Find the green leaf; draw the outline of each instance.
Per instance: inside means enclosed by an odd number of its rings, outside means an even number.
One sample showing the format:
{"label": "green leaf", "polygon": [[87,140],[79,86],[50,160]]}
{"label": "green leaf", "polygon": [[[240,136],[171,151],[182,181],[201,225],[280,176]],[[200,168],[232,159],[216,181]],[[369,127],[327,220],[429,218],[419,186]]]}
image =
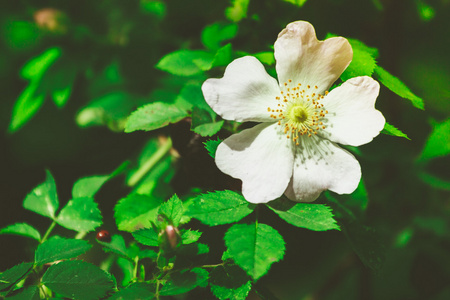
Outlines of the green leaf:
{"label": "green leaf", "polygon": [[291,3],[299,7],[301,7],[308,1],[306,0],[283,0],[283,1]]}
{"label": "green leaf", "polygon": [[209,274],[206,270],[199,268],[194,268],[191,270],[184,270],[172,274],[169,281],[166,282],[160,291],[160,295],[164,296],[184,294],[198,286],[206,286]]}
{"label": "green leaf", "polygon": [[283,258],[285,250],[285,243],[281,235],[274,229],[268,225],[259,223],[252,224],[236,224],[229,228],[225,235],[224,239],[230,255],[237,264],[243,269],[255,280],[267,273],[272,263],[279,261]]}
{"label": "green leaf", "polygon": [[20,75],[25,79],[40,79],[46,70],[54,63],[57,58],[61,56],[61,49],[56,47],[48,49],[38,56],[30,60],[26,64],[22,69]]}
{"label": "green leaf", "polygon": [[211,273],[210,284],[211,290],[215,296],[221,300],[231,299],[234,300],[246,300],[252,286],[251,282],[246,274],[242,269],[235,265],[224,264],[226,265],[215,267]]}
{"label": "green leaf", "polygon": [[213,158],[215,158],[215,153],[219,144],[224,140],[222,140],[219,138],[216,139],[218,140],[209,140],[205,142],[204,143],[205,147],[208,152],[209,155]]}
{"label": "green leaf", "polygon": [[58,224],[68,229],[74,230],[79,232],[82,231],[92,231],[102,224],[102,218],[101,213],[97,205],[92,198],[88,197],[83,197],[79,198],[75,198],[69,201],[66,205],[61,211],[56,220]]}
{"label": "green leaf", "polygon": [[187,208],[187,214],[199,220],[203,223],[210,226],[232,223],[237,222],[252,212],[256,206],[246,201],[244,197],[236,192],[228,191],[217,191],[213,193],[203,194],[198,196],[191,201],[190,202]]}
{"label": "green leaf", "polygon": [[310,230],[319,231],[333,230],[334,229],[339,230],[339,227],[336,223],[336,221],[333,217],[332,211],[328,206],[321,204],[299,203],[295,203],[286,199],[282,199],[269,202],[267,206],[281,218],[290,224],[299,227],[305,228]]}
{"label": "green leaf", "polygon": [[87,252],[92,246],[87,241],[75,239],[53,238],[46,241],[37,247],[35,254],[35,263],[38,265],[42,265],[60,260],[72,258],[76,257]]}
{"label": "green leaf", "polygon": [[175,123],[179,121],[188,116],[187,111],[181,109],[176,105],[159,102],[143,105],[135,111],[128,117],[125,127],[125,132],[129,133],[138,130],[142,130],[149,131],[161,128],[166,126],[171,123]]}
{"label": "green leaf", "polygon": [[377,65],[375,69],[375,74],[378,80],[385,86],[390,90],[398,95],[403,98],[407,99],[411,101],[413,106],[419,109],[424,110],[424,103],[422,99],[411,92],[407,86],[396,77],[392,75],[381,67]]}
{"label": "green leaf", "polygon": [[151,292],[155,290],[153,286],[145,283],[134,283],[125,288],[122,289],[112,295],[111,297],[107,298],[107,300],[150,300],[155,298],[155,295]]}
{"label": "green leaf", "polygon": [[225,12],[226,17],[230,20],[234,22],[238,22],[242,19],[247,17],[247,11],[249,3],[250,0],[231,0],[231,6],[226,9]]}
{"label": "green leaf", "polygon": [[7,298],[5,299],[10,300],[39,300],[40,298],[39,290],[37,286],[27,286],[29,287],[22,288],[13,292],[12,294],[8,294]]}
{"label": "green leaf", "polygon": [[132,232],[140,228],[147,228],[151,226],[151,222],[156,219],[158,209],[161,203],[160,199],[143,195],[135,194],[129,194],[126,198],[122,198],[117,204],[114,209],[115,213],[114,216],[119,230]]}
{"label": "green leaf", "polygon": [[172,223],[175,227],[178,227],[184,212],[183,202],[179,199],[177,195],[173,195],[169,200],[161,204],[161,205],[158,211],[158,214],[162,214],[166,216]]}
{"label": "green leaf", "polygon": [[[226,45],[217,50],[217,51],[211,64],[211,68],[214,67],[219,67],[226,66],[233,61],[233,55],[232,46],[230,43]],[[210,68],[205,70],[205,71],[210,69]]]}
{"label": "green leaf", "polygon": [[103,250],[106,252],[111,252],[122,257],[131,261],[134,262],[134,258],[130,256],[127,250],[126,245],[124,239],[121,235],[113,235],[110,242],[104,242],[97,240],[97,242],[103,246]]}
{"label": "green leaf", "polygon": [[202,136],[211,136],[215,134],[223,127],[224,121],[222,120],[215,122],[210,113],[205,110],[200,108],[194,107],[192,114],[192,118],[191,129]]}
{"label": "green leaf", "polygon": [[206,26],[201,35],[201,40],[204,46],[212,51],[216,51],[220,48],[223,41],[231,39],[235,37],[238,31],[238,25],[233,23],[231,24],[226,24],[217,22],[213,24]]}
{"label": "green leaf", "polygon": [[274,64],[275,64],[275,60],[274,53],[273,51],[269,51],[265,52],[260,52],[253,55],[255,57],[262,63],[267,65],[270,66]]}
{"label": "green leaf", "polygon": [[402,137],[406,138],[406,139],[410,140],[410,138],[405,134],[394,126],[386,122],[384,126],[384,128],[381,133],[393,136]]}
{"label": "green leaf", "polygon": [[8,288],[20,280],[32,269],[33,265],[33,263],[21,263],[5,271],[0,274],[0,290],[3,290]]}
{"label": "green leaf", "polygon": [[196,242],[201,237],[202,233],[196,230],[192,230],[188,229],[189,230],[183,230],[181,234],[182,244],[190,244]]}
{"label": "green leaf", "polygon": [[55,182],[50,172],[46,169],[46,181],[35,188],[25,199],[23,204],[24,208],[47,217],[54,219],[56,210],[58,209],[59,203],[57,195],[56,186]]}
{"label": "green leaf", "polygon": [[170,73],[174,75],[185,76],[190,76],[198,74],[203,72],[202,68],[211,64],[214,58],[213,54],[209,52],[200,50],[178,50],[165,56],[160,60],[156,66],[159,69]]}
{"label": "green leaf", "polygon": [[153,228],[149,228],[151,229],[143,229],[136,231],[132,233],[133,237],[140,243],[147,246],[153,246],[158,247],[159,245],[159,239],[158,235]]}
{"label": "green leaf", "polygon": [[428,138],[426,142],[423,150],[421,154],[420,159],[425,161],[430,159],[445,156],[450,154],[450,119],[448,119],[441,123],[435,124],[433,130]]}
{"label": "green leaf", "polygon": [[76,260],[74,261],[65,261],[52,265],[45,273],[42,278],[42,283],[53,291],[65,297],[87,300],[94,300],[104,297],[107,293],[112,292],[114,285],[110,275],[96,266],[83,261]]}
{"label": "green leaf", "polygon": [[9,125],[8,130],[11,134],[19,129],[35,115],[42,106],[44,102],[45,98],[45,93],[38,93],[37,91],[39,87],[39,81],[31,82],[20,95],[14,105],[12,113],[11,121]]}
{"label": "green leaf", "polygon": [[72,190],[72,197],[75,198],[88,197],[92,198],[97,192],[101,187],[110,177],[109,175],[106,175],[102,176],[95,176],[85,177],[78,180],[75,183]]}
{"label": "green leaf", "polygon": [[16,223],[11,225],[10,225],[0,230],[0,234],[8,234],[19,235],[32,238],[38,241],[40,241],[41,237],[40,232],[30,225],[26,223]]}
{"label": "green leaf", "polygon": [[422,181],[434,188],[442,190],[450,190],[450,181],[442,179],[431,174],[425,172],[421,172],[418,174]]}

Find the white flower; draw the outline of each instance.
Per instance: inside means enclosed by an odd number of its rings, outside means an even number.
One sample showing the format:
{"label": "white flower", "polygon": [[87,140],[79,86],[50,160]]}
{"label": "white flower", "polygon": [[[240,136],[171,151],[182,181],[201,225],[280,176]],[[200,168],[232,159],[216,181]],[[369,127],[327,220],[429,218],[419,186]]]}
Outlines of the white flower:
{"label": "white flower", "polygon": [[278,82],[267,74],[263,66],[256,58],[248,56],[237,59],[228,65],[222,79],[207,79],[201,87],[206,101],[223,119],[238,121],[254,121],[262,123],[231,136],[223,141],[217,149],[215,157],[216,164],[221,171],[231,176],[242,180],[242,192],[247,201],[254,203],[265,203],[280,197],[283,193],[292,201],[311,202],[318,198],[321,192],[327,189],[340,194],[354,192],[361,178],[361,169],[357,160],[347,151],[337,146],[336,143],[357,146],[368,143],[383,129],[385,121],[383,115],[373,107],[379,92],[379,83],[367,76],[352,78],[328,93],[327,91],[351,62],[353,54],[351,46],[345,38],[339,37],[318,41],[313,27],[309,22],[299,21],[290,24],[280,33],[274,45]]}

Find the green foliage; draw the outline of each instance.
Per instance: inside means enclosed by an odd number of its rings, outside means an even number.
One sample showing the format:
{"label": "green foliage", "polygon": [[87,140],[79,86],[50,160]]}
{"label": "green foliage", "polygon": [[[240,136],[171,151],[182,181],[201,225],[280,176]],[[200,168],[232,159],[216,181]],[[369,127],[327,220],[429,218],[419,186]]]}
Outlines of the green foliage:
{"label": "green foliage", "polygon": [[93,176],[82,178],[75,182],[75,183],[72,190],[72,197],[74,198],[89,197],[94,197],[94,196],[101,187],[110,177],[109,175],[106,175],[102,176]]}
{"label": "green foliage", "polygon": [[90,299],[94,300],[105,296],[107,293],[112,292],[114,285],[111,276],[104,271],[94,265],[83,261],[76,260],[74,261],[64,261],[50,266],[42,278],[42,283],[49,288],[65,297],[90,300]]}
{"label": "green foliage", "polygon": [[233,23],[231,24],[219,23],[215,23],[205,27],[201,34],[201,40],[204,46],[208,49],[213,51],[217,51],[221,46],[221,42],[232,39],[237,35],[238,29],[238,25]]}
{"label": "green foliage", "polygon": [[203,223],[207,225],[213,226],[221,224],[227,224],[239,221],[240,220],[251,213],[254,209],[255,205],[248,203],[241,195],[231,191],[215,191],[217,192],[200,195],[190,201],[186,211],[188,215],[199,220]]}
{"label": "green foliage", "polygon": [[420,157],[421,160],[428,160],[434,158],[445,156],[450,154],[450,119],[449,119],[441,123],[435,125],[431,133],[426,142],[423,150]]}
{"label": "green foliage", "polygon": [[229,228],[225,235],[224,239],[230,255],[233,259],[241,268],[245,270],[252,279],[256,280],[267,273],[272,263],[279,261],[283,258],[285,249],[285,244],[281,235],[274,229],[268,225],[257,223],[251,224],[236,224]]}
{"label": "green foliage", "polygon": [[184,245],[191,244],[197,242],[200,237],[201,237],[202,233],[198,231],[189,229],[182,232],[181,236],[182,242],[182,244],[186,244]]}
{"label": "green foliage", "polygon": [[301,7],[308,1],[306,0],[283,0],[283,1],[291,3],[297,6]]}
{"label": "green foliage", "polygon": [[298,203],[294,203],[285,199],[280,199],[275,201],[269,202],[268,207],[274,211],[281,218],[292,225],[316,231],[323,231],[335,229],[339,230],[339,226],[337,225],[332,212],[328,206],[321,204]]}
{"label": "green foliage", "polygon": [[133,194],[129,194],[126,198],[122,198],[117,204],[114,209],[115,213],[114,215],[117,226],[120,230],[132,232],[139,228],[146,228],[150,227],[150,222],[155,220],[161,200],[155,198],[143,195]]}
{"label": "green foliage", "polygon": [[147,284],[143,283],[134,283],[112,295],[112,296],[106,299],[111,300],[124,300],[131,299],[150,300],[155,298],[154,294],[152,293],[151,292],[151,286]]}
{"label": "green foliage", "polygon": [[423,100],[419,97],[413,94],[407,86],[396,77],[392,75],[381,67],[380,66],[376,66],[374,71],[377,79],[385,86],[393,92],[403,98],[410,100],[413,106],[419,109],[424,109],[424,104]]}
{"label": "green foliage", "polygon": [[4,290],[10,287],[14,284],[20,280],[32,269],[33,265],[33,263],[22,263],[20,264],[15,266],[1,273],[0,278],[0,290]]}
{"label": "green foliage", "polygon": [[191,76],[196,75],[201,73],[205,70],[209,69],[214,59],[214,55],[210,52],[199,50],[180,50],[171,53],[165,56],[160,60],[156,66],[159,69],[167,72],[174,75],[183,76]]}
{"label": "green foliage", "polygon": [[160,295],[166,296],[183,294],[193,289],[198,286],[206,286],[208,277],[208,273],[206,270],[199,268],[195,268],[191,270],[183,270],[178,272],[174,272],[171,276],[171,280],[166,283],[162,288],[160,292]]}
{"label": "green foliage", "polygon": [[205,147],[208,152],[209,155],[213,158],[215,158],[215,153],[217,149],[217,148],[222,141],[220,138],[217,138],[217,140],[209,140],[205,142],[204,143]]}
{"label": "green foliage", "polygon": [[247,17],[247,13],[248,7],[250,0],[231,0],[232,5],[225,10],[225,16],[230,20],[234,22],[238,22],[242,19]]}
{"label": "green foliage", "polygon": [[56,238],[52,238],[39,245],[35,253],[35,265],[43,265],[47,263],[55,262],[59,260],[74,258],[88,251],[92,247],[87,241],[74,239]]}
{"label": "green foliage", "polygon": [[216,297],[222,300],[223,299],[243,300],[247,298],[252,286],[251,281],[249,281],[249,278],[243,270],[235,265],[224,264],[224,266],[220,266],[212,270],[210,277],[210,284],[211,290]]}
{"label": "green foliage", "polygon": [[211,136],[215,134],[223,127],[224,121],[222,120],[216,122],[215,115],[213,117],[210,112],[204,109],[194,107],[192,114],[192,119],[191,128],[194,132],[199,134],[202,136]]}
{"label": "green foliage", "polygon": [[179,225],[184,212],[183,204],[181,200],[179,199],[177,195],[173,195],[167,202],[162,203],[158,211],[158,214],[163,215],[169,219],[172,224],[176,227]]}
{"label": "green foliage", "polygon": [[411,139],[405,134],[397,128],[396,127],[392,125],[387,122],[386,122],[383,130],[382,133],[389,135],[400,137],[403,137],[409,140]]}
{"label": "green foliage", "polygon": [[10,225],[0,230],[0,234],[8,234],[19,235],[27,237],[40,241],[41,237],[40,232],[30,225],[26,223],[17,223]]}
{"label": "green foliage", "polygon": [[179,108],[178,106],[159,102],[155,102],[141,107],[130,115],[125,126],[125,132],[132,132],[138,130],[143,130],[148,131],[157,129],[168,125],[171,123],[175,123],[183,119],[188,115],[187,111]]}
{"label": "green foliage", "polygon": [[150,229],[144,229],[138,230],[132,233],[133,237],[140,243],[147,246],[155,246],[155,247],[159,246],[159,237],[157,232],[152,228]]}
{"label": "green foliage", "polygon": [[79,198],[75,198],[69,201],[66,205],[61,211],[56,220],[58,224],[68,229],[74,230],[79,232],[82,231],[92,231],[102,224],[102,218],[101,213],[97,205],[92,198],[88,197],[83,197]]}
{"label": "green foliage", "polygon": [[34,212],[47,217],[54,219],[56,210],[58,209],[59,205],[55,182],[50,172],[47,169],[46,174],[46,181],[38,186],[29,194],[28,194],[23,203],[23,207]]}
{"label": "green foliage", "polygon": [[20,289],[19,289],[8,296],[6,299],[11,300],[21,300],[25,299],[30,300],[38,300],[40,299],[39,290],[37,286],[28,286],[28,287]]}
{"label": "green foliage", "polygon": [[126,246],[124,238],[120,235],[113,235],[110,242],[103,242],[98,240],[98,243],[102,245],[105,252],[111,252],[119,256],[129,260],[133,261],[133,257],[129,255],[129,252]]}

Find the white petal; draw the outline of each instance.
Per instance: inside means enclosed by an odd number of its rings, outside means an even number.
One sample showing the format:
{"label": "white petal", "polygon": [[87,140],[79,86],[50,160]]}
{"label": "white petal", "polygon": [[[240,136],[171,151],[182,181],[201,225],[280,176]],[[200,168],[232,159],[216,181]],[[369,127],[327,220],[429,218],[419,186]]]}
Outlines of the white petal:
{"label": "white petal", "polygon": [[325,125],[327,126],[322,135],[331,140],[343,144],[358,146],[370,142],[383,128],[385,123],[385,119],[381,113],[375,109],[374,105],[379,92],[379,86],[378,82],[367,76],[351,78],[340,86],[334,89],[321,101],[328,113],[326,119]]}
{"label": "white petal", "polygon": [[268,107],[274,107],[277,103],[275,99],[280,94],[280,90],[277,81],[266,73],[263,65],[254,57],[247,56],[235,60],[226,67],[224,77],[220,79],[209,79],[204,82],[202,89],[206,102],[210,105],[213,110],[225,119],[239,121],[256,121],[260,122],[269,121],[273,121],[268,112]]}
{"label": "white petal", "polygon": [[337,146],[331,142],[316,136],[310,137],[303,136],[295,157],[293,175],[285,194],[291,200],[299,202],[311,202],[317,199],[321,192],[327,189],[340,194],[344,194],[352,193],[357,187],[361,177],[361,170],[358,161],[347,151]]}
{"label": "white petal", "polygon": [[280,32],[274,46],[275,50],[276,68],[280,84],[283,84],[290,79],[296,84],[301,83],[303,87],[309,85],[314,86],[318,86],[318,92],[322,93],[332,85],[347,67],[351,62],[353,55],[352,49],[348,41],[342,37],[333,37],[321,42],[317,40],[314,28],[310,23],[302,21],[299,21],[288,24],[286,28]]}
{"label": "white petal", "polygon": [[221,171],[231,176],[242,180],[242,192],[247,201],[254,203],[265,203],[277,198],[282,195],[286,188],[292,175],[292,169],[294,156],[290,146],[291,141],[284,136],[286,135],[278,133],[280,127],[276,124],[264,123],[254,127],[233,135],[220,144],[216,151],[215,160],[218,167]]}

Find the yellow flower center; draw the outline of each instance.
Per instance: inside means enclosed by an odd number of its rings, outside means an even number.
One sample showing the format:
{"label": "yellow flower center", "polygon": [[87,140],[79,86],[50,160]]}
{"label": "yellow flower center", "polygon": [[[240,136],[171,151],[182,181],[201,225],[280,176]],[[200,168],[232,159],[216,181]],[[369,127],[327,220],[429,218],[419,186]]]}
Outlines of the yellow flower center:
{"label": "yellow flower center", "polygon": [[319,134],[317,133],[326,128],[326,116],[328,112],[320,102],[328,92],[323,95],[316,92],[317,86],[312,87],[309,85],[303,88],[299,82],[295,87],[290,79],[289,82],[284,84],[285,89],[281,91],[281,95],[276,97],[277,104],[275,108],[268,107],[268,112],[272,112],[270,116],[278,121],[278,125],[282,126],[284,133],[288,139],[292,139],[295,144],[299,146],[299,137],[304,135],[308,137]]}

